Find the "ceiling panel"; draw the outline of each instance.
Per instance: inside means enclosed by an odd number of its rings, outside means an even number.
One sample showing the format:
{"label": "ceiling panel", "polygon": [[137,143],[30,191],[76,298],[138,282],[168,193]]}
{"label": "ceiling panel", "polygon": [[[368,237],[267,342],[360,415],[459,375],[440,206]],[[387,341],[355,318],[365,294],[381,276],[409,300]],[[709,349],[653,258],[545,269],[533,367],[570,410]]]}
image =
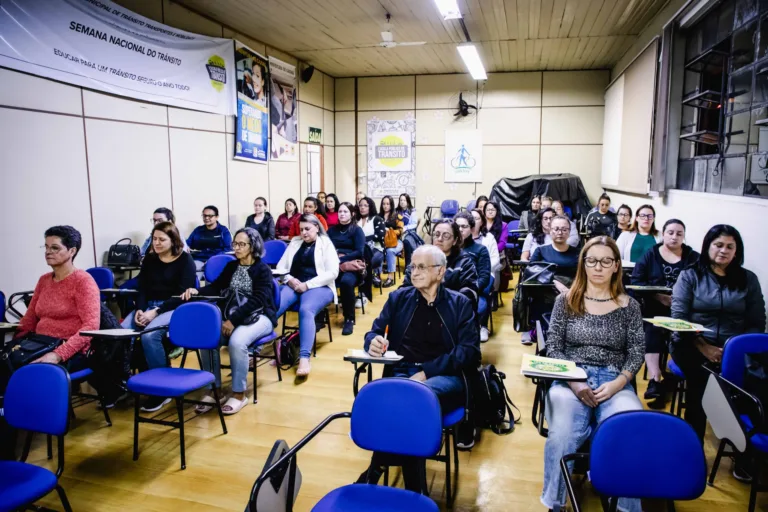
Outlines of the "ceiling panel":
{"label": "ceiling panel", "polygon": [[[456,50],[456,44],[466,41],[459,21],[443,21],[433,0],[259,0],[172,0],[252,38],[289,53],[335,77],[412,74],[455,73],[467,71]],[[471,40],[478,43],[482,60],[489,72],[532,70],[596,69],[611,67],[631,45],[638,34],[663,6],[667,0],[458,0]],[[395,42],[424,41],[424,46],[379,47],[382,30],[392,30]],[[386,22],[386,12],[391,13],[391,23]]]}

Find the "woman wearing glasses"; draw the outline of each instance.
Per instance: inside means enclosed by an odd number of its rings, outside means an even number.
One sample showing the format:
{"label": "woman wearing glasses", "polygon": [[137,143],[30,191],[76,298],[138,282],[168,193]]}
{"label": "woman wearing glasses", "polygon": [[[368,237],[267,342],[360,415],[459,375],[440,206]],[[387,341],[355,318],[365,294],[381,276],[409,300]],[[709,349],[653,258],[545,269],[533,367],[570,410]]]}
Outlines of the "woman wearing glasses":
{"label": "woman wearing glasses", "polygon": [[[554,381],[548,392],[546,415],[549,431],[545,445],[544,462],[544,486],[541,499],[543,505],[552,510],[556,503],[564,506],[566,499],[565,487],[559,465],[562,456],[575,452],[591,436],[593,419],[598,423],[619,412],[643,409],[631,383],[642,365],[644,354],[643,322],[639,304],[625,293],[621,279],[621,263],[618,249],[612,238],[601,236],[591,239],[582,250],[575,280],[569,291],[557,297],[552,314],[547,343],[547,356],[574,362],[586,372],[587,382]],[[632,512],[640,512],[640,500],[620,499],[618,508]]]}
{"label": "woman wearing glasses", "polygon": [[[218,350],[212,351],[212,359],[209,350],[200,351],[204,367],[214,374],[216,387],[223,404],[222,413],[230,415],[238,412],[250,402],[246,395],[249,360],[248,349],[253,343],[269,334],[277,324],[276,308],[273,299],[273,281],[271,269],[261,259],[264,253],[264,243],[259,233],[251,228],[244,228],[237,231],[232,246],[236,259],[227,264],[217,279],[199,290],[192,288],[187,289],[182,297],[184,301],[196,295],[222,296],[227,289],[239,291],[246,300],[221,326],[222,344],[228,344],[228,350],[232,371],[232,395],[228,400],[222,392],[220,354]],[[195,412],[202,413],[207,412],[213,406],[198,405]],[[213,404],[215,399],[209,393],[202,401]]]}
{"label": "woman wearing glasses", "polygon": [[661,241],[658,230],[655,226],[655,209],[650,205],[644,205],[638,208],[635,221],[632,226],[630,231],[621,233],[616,241],[620,251],[622,261],[626,261],[634,263],[640,260],[646,252],[652,248]]}
{"label": "woman wearing glasses", "polygon": [[[140,331],[169,325],[173,311],[181,302],[172,298],[195,286],[195,263],[190,255],[183,251],[183,243],[176,227],[170,222],[163,222],[155,225],[152,234],[152,249],[143,260],[138,278],[138,296],[136,300],[136,310],[126,315],[121,327]],[[141,343],[148,368],[153,369],[168,366],[167,356],[163,343],[164,330],[157,330],[142,336]],[[148,397],[142,408],[143,412],[150,412],[158,410],[170,401],[170,398],[158,397]]]}
{"label": "woman wearing glasses", "polygon": [[231,234],[227,227],[218,223],[219,212],[217,207],[210,205],[203,208],[202,215],[203,225],[196,227],[186,241],[192,252],[198,272],[202,270],[205,262],[213,256],[230,250],[232,239]]}

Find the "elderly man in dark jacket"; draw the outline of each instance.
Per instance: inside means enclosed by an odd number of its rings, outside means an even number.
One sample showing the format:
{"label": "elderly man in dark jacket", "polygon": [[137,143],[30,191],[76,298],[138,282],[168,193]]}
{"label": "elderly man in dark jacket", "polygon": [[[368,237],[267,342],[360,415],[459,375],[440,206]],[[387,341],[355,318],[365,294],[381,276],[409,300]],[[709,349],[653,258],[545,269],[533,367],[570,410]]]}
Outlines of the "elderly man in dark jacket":
{"label": "elderly man in dark jacket", "polygon": [[[463,372],[477,368],[480,362],[479,331],[471,301],[462,294],[449,289],[442,284],[446,271],[446,256],[437,246],[420,246],[413,254],[411,265],[411,286],[400,289],[390,294],[379,317],[374,322],[372,328],[365,336],[365,349],[372,357],[381,357],[386,350],[391,350],[404,357],[400,362],[392,366],[391,376],[408,378],[422,382],[436,393],[445,414],[465,404],[465,380]],[[402,459],[392,460],[391,456],[375,453],[371,468],[362,474],[359,482],[375,483],[381,474],[380,465],[402,465],[406,487],[417,492],[426,492],[425,460]]]}

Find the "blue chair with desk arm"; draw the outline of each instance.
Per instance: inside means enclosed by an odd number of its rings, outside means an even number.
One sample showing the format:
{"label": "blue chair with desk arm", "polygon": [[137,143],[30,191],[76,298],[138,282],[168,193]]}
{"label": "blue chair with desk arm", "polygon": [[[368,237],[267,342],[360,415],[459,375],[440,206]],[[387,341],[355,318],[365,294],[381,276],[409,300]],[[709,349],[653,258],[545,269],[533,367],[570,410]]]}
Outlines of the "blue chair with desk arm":
{"label": "blue chair with desk arm", "polygon": [[[293,504],[300,489],[301,477],[297,464],[297,453],[332,422],[341,418],[350,418],[351,438],[356,445],[366,450],[416,457],[430,457],[439,451],[442,438],[442,423],[439,403],[435,394],[421,383],[403,378],[388,378],[372,382],[363,387],[355,399],[351,412],[336,413],[328,417],[292,448],[286,451],[286,445],[278,440],[268,462],[274,460],[279,452],[284,452],[275,462],[263,470],[253,486],[247,508],[248,512],[293,510]],[[383,512],[418,511],[436,512],[439,508],[429,497],[407,490],[371,484],[350,484],[336,489],[327,494],[311,509],[316,512],[371,511]]]}
{"label": "blue chair with desk arm", "polygon": [[206,284],[215,281],[229,262],[235,260],[235,257],[230,254],[219,254],[213,256],[207,260],[203,268]]}
{"label": "blue chair with desk arm", "polygon": [[281,240],[272,240],[265,242],[264,247],[265,253],[262,259],[263,262],[272,268],[274,268],[280,260],[288,245],[287,243]]}

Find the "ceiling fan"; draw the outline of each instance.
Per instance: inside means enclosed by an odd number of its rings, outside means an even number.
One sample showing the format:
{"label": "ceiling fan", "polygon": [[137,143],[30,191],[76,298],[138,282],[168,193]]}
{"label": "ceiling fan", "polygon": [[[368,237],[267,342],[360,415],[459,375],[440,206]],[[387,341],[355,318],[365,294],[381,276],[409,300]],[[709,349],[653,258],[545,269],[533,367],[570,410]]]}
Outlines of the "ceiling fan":
{"label": "ceiling fan", "polygon": [[[419,46],[427,44],[425,41],[413,42],[398,42],[394,41],[394,37],[391,30],[386,30],[381,32],[382,41],[378,45],[384,48],[394,48],[400,46]],[[391,15],[387,12],[386,17],[387,24],[389,25],[391,21]]]}

